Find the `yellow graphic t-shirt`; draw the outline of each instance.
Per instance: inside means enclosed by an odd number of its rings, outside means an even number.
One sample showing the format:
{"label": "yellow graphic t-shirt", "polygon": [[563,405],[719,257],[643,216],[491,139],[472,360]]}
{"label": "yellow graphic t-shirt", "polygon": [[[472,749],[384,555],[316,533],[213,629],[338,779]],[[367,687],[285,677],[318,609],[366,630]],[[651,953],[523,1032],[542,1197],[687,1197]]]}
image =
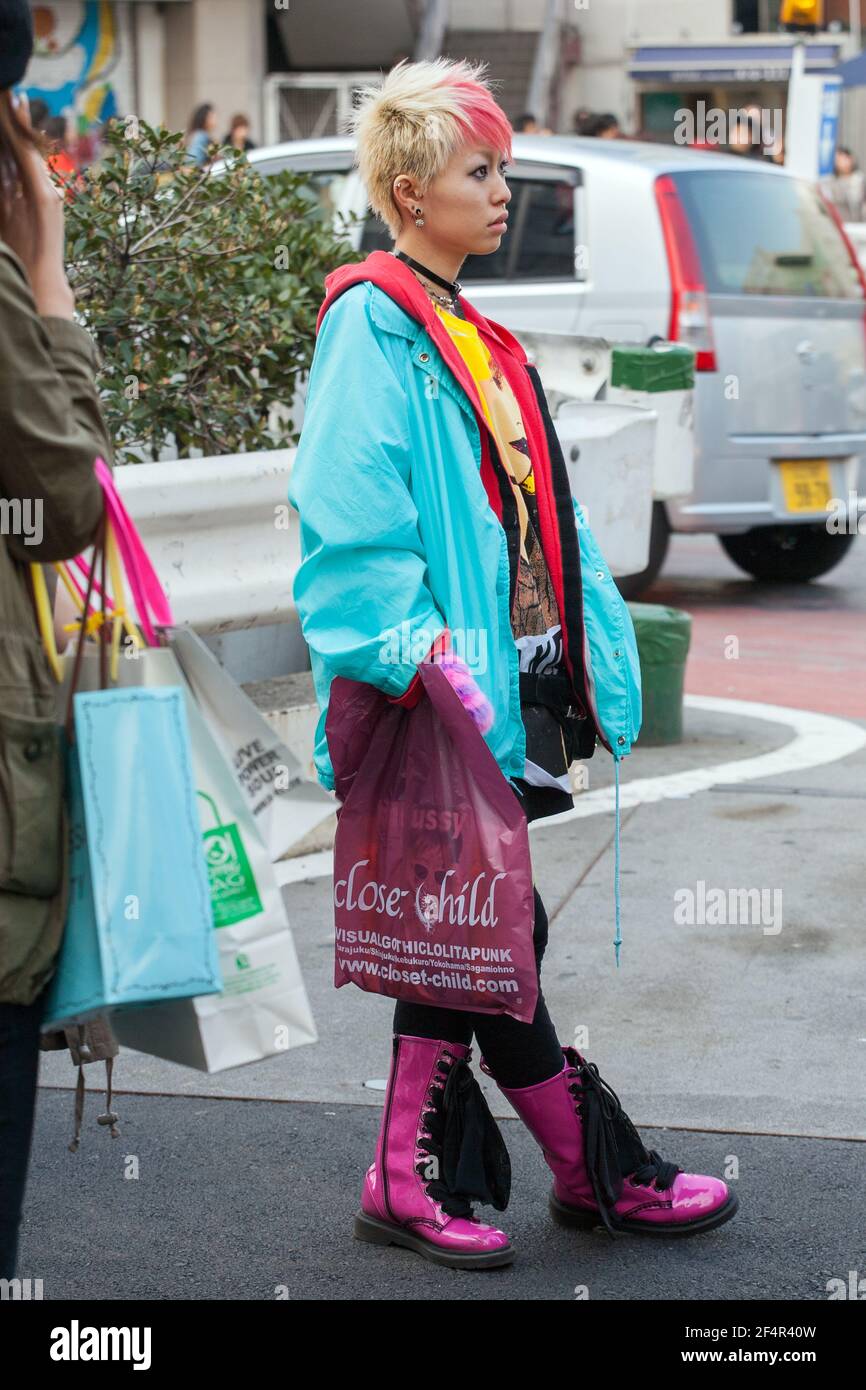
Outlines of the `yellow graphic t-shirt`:
{"label": "yellow graphic t-shirt", "polygon": [[517,580],[512,617],[512,627],[519,646],[523,637],[544,637],[544,642],[526,643],[521,653],[521,669],[529,671],[552,669],[559,664],[560,651],[558,641],[560,616],[549,572],[527,503],[534,507],[535,484],[528,443],[515,396],[501,368],[480,337],[475,325],[436,305],[436,310],[463,358],[478,388],[482,406],[515,495],[520,528],[520,545]]}
{"label": "yellow graphic t-shirt", "polygon": [[456,345],[478,387],[483,410],[498,447],[499,454],[511,480],[516,499],[520,526],[520,553],[526,559],[526,537],[529,520],[526,503],[519,485],[529,483],[528,490],[535,491],[528,445],[516,400],[502,372],[478,334],[476,326],[442,308],[437,304],[435,308]]}

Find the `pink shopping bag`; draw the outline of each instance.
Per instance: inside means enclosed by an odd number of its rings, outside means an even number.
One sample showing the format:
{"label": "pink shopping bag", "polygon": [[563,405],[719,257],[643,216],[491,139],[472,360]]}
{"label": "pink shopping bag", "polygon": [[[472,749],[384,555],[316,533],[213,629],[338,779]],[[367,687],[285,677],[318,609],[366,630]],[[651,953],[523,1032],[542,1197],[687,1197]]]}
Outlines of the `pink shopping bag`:
{"label": "pink shopping bag", "polygon": [[419,667],[426,695],[412,710],[393,704],[370,684],[337,677],[332,681],[325,730],[339,799],[334,855],[335,986],[353,983],[367,991],[422,1004],[494,1014],[505,1013],[525,1023],[533,1019],[539,990],[533,948],[534,896],[527,824],[523,810],[479,731],[436,662],[423,662]]}

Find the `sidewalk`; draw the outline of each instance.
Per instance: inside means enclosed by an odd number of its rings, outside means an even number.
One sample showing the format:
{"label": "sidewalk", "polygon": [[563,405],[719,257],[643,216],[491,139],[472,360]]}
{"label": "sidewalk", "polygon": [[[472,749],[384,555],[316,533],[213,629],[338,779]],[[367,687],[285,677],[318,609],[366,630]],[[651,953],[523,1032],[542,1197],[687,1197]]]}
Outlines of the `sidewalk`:
{"label": "sidewalk", "polygon": [[[690,1259],[671,1261],[669,1247],[634,1259],[635,1242],[582,1245],[580,1259],[545,1215],[547,1172],[517,1121],[505,1128],[517,1173],[507,1224],[525,1251],[524,1270],[490,1297],[571,1297],[574,1284],[587,1281],[586,1258],[609,1281],[591,1297],[826,1297],[824,1283],[863,1263],[846,1216],[865,1154],[857,1141],[866,1139],[862,1076],[866,1045],[863,1001],[866,960],[860,885],[852,873],[851,827],[863,823],[866,750],[841,760],[628,807],[622,812],[622,966],[614,961],[613,814],[606,812],[541,826],[530,832],[535,876],[552,924],[542,983],[564,1044],[585,1026],[590,1039],[582,1045],[638,1126],[669,1126],[685,1133],[646,1132],[647,1144],[688,1168],[722,1174],[730,1154],[740,1160],[741,1212],[729,1227],[688,1243]],[[75,1072],[66,1054],[44,1054],[41,1063],[42,1094],[21,1260],[72,1293],[74,1269],[86,1270],[89,1221],[106,1222],[120,1266],[113,1292],[133,1297],[152,1268],[159,1296],[271,1297],[271,1282],[287,1282],[286,1255],[307,1297],[378,1297],[394,1283],[397,1296],[465,1296],[465,1277],[426,1271],[412,1258],[365,1251],[345,1238],[365,1165],[370,1161],[382,1091],[364,1085],[386,1077],[392,1004],[349,987],[333,990],[331,879],[320,877],[287,884],[284,892],[321,1040],[317,1044],[212,1077],[124,1050],[114,1069],[117,1088],[164,1099],[117,1098],[124,1138],[114,1145],[95,1123],[101,1096],[88,1097],[81,1153],[66,1154]],[[623,798],[630,783],[784,750],[793,738],[788,724],[686,706],[684,743],[671,748],[636,750],[623,766]],[[781,890],[781,931],[755,925],[676,925],[673,894],[701,882],[709,888]],[[600,749],[589,764],[592,793],[612,780],[612,760]],[[144,1182],[121,1186],[122,1155],[141,1153]],[[60,1235],[49,1214],[77,1209],[81,1224]],[[487,1077],[482,1080],[495,1113],[506,1118],[511,1110]],[[197,1260],[200,1242],[209,1250],[206,1294]],[[810,1248],[795,1249],[804,1212]],[[522,1291],[531,1267],[540,1281],[536,1293]],[[181,1293],[178,1288],[174,1260],[189,1266]],[[79,1296],[103,1296],[83,1275]],[[100,1067],[89,1067],[88,1088],[101,1086]],[[725,1289],[720,1261],[730,1262],[730,1289]],[[147,1248],[152,1233],[168,1262]],[[700,1286],[704,1263],[714,1286]],[[124,1252],[136,1247],[135,1274]]]}

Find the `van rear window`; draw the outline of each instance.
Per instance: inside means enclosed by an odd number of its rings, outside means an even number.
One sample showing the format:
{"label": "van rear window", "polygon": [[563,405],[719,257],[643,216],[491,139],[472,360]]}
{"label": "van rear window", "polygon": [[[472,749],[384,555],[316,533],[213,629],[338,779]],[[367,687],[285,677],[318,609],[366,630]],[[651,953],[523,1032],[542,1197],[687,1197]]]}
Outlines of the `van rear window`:
{"label": "van rear window", "polygon": [[863,293],[856,270],[837,227],[814,185],[803,179],[721,169],[681,172],[672,175],[693,232],[709,294],[758,295],[860,299]]}

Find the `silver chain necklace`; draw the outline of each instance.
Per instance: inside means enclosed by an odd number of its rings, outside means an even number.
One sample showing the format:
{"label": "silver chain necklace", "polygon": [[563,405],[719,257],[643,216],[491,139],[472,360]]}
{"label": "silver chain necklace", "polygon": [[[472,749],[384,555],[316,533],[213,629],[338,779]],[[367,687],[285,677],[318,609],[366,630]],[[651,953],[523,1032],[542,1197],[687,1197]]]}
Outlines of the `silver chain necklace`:
{"label": "silver chain necklace", "polygon": [[[439,304],[453,311],[456,306],[457,298],[463,288],[458,281],[454,280],[452,292],[444,295],[431,288],[429,284],[425,284],[423,280],[431,278],[422,271],[422,267],[405,253],[391,252],[406,264],[418,280],[420,285],[430,297]],[[443,281],[443,285],[451,282]]]}
{"label": "silver chain necklace", "polygon": [[457,295],[444,295],[439,293],[432,289],[427,285],[422,283],[422,287],[429,296],[438,303],[453,311],[456,305]]}
{"label": "silver chain necklace", "polygon": [[410,268],[411,272],[414,276],[425,293],[435,300],[436,304],[442,304],[443,309],[455,310],[458,295],[441,295],[433,289],[429,285],[425,285],[418,272]]}

